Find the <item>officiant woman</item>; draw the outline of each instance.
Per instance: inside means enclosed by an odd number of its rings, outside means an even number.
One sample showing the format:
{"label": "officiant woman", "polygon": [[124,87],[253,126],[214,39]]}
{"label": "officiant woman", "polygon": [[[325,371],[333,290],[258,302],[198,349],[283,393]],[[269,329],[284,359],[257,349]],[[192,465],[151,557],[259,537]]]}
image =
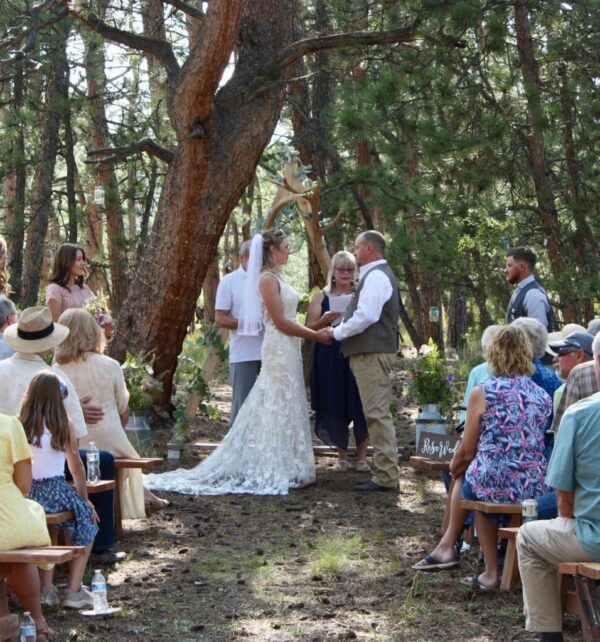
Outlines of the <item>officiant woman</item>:
{"label": "officiant woman", "polygon": [[[332,345],[316,344],[311,373],[311,405],[315,413],[315,430],[318,437],[325,443],[337,449],[338,457],[335,467],[336,472],[347,472],[350,466],[348,459],[349,426],[352,422],[357,452],[357,457],[354,468],[359,472],[370,473],[370,468],[367,461],[368,433],[356,382],[349,366],[349,360],[341,354],[340,343],[336,341]],[[331,311],[343,309],[353,293],[356,274],[356,262],[354,256],[346,251],[340,251],[333,256],[329,268],[326,287],[314,296],[308,307],[306,326],[314,330],[319,330],[342,320],[343,312]]]}

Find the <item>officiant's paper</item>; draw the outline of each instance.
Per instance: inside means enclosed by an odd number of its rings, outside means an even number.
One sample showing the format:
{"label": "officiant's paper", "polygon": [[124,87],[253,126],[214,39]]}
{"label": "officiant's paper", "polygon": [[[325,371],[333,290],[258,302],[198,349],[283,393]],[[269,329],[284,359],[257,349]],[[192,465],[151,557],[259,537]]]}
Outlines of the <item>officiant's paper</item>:
{"label": "officiant's paper", "polygon": [[342,322],[344,313],[346,310],[352,298],[353,294],[347,294],[333,297],[329,297],[330,311],[341,313],[334,321],[333,320],[331,326],[337,326]]}

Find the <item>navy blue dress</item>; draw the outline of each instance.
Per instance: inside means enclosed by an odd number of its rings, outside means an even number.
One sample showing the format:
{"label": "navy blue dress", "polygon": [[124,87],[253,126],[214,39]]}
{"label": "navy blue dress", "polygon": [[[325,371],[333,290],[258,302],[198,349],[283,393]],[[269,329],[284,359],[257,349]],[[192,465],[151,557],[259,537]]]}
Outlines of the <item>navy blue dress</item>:
{"label": "navy blue dress", "polygon": [[[311,373],[311,405],[315,413],[315,433],[326,444],[344,449],[348,449],[349,433],[349,425],[352,421],[356,445],[361,443],[369,436],[356,382],[349,366],[349,360],[342,355],[340,343],[336,341],[330,345],[316,343]],[[321,315],[330,310],[329,297],[324,293],[321,309]]]}

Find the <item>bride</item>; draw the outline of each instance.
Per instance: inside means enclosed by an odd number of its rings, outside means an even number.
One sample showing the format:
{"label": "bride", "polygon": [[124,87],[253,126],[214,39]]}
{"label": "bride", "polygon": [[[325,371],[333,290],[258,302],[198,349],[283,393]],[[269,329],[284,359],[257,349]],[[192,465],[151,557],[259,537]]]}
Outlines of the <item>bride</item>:
{"label": "bride", "polygon": [[326,330],[316,332],[295,321],[299,296],[279,275],[279,268],[287,263],[290,253],[288,240],[282,230],[270,229],[254,236],[251,246],[244,296],[238,328],[240,334],[257,334],[264,327],[261,372],[228,433],[218,447],[192,470],[180,469],[160,474],[151,474],[144,477],[145,483],[150,489],[198,495],[217,495],[231,493],[244,493],[262,495],[286,495],[289,489],[305,486],[315,481],[315,466],[305,390],[299,337],[329,343]]}

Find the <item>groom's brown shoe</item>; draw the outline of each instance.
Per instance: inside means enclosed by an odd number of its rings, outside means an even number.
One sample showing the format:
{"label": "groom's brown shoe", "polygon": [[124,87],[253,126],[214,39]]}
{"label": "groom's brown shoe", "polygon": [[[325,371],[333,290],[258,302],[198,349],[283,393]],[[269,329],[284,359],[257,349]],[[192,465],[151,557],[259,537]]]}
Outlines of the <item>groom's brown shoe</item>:
{"label": "groom's brown shoe", "polygon": [[383,492],[387,492],[397,490],[395,487],[388,487],[380,485],[376,483],[371,480],[367,480],[354,483],[354,490],[362,492],[374,492],[378,491]]}

